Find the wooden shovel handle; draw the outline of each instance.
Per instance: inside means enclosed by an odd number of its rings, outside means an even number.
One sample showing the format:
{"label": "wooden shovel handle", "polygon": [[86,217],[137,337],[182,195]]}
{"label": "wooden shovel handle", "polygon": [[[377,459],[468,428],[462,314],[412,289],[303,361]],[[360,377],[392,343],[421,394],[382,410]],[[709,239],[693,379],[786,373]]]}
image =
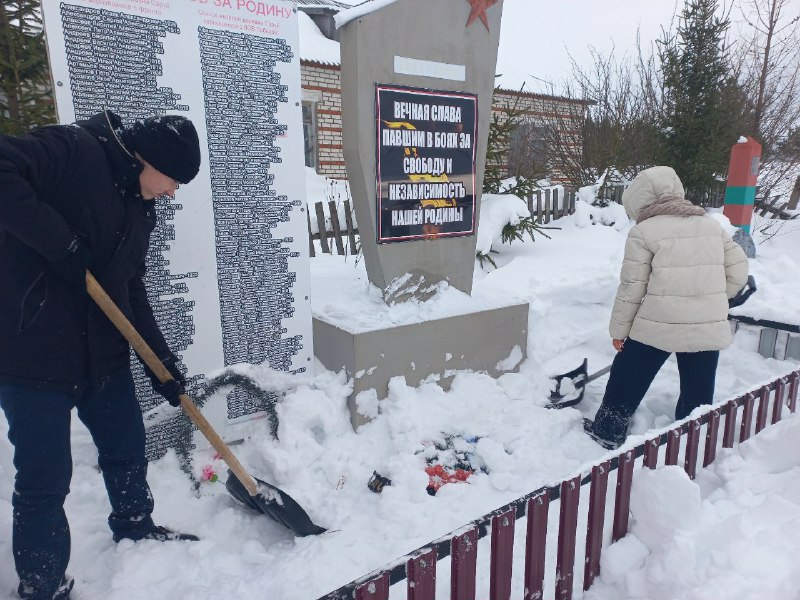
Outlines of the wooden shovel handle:
{"label": "wooden shovel handle", "polygon": [[[161,361],[107,294],[90,272],[87,271],[86,278],[87,291],[103,312],[133,347],[137,353],[161,382],[165,383],[173,378]],[[181,407],[207,439],[237,478],[247,490],[251,497],[258,494],[257,485],[255,481],[244,468],[222,439],[216,432],[195,405],[191,398],[185,394],[181,394],[180,399]]]}

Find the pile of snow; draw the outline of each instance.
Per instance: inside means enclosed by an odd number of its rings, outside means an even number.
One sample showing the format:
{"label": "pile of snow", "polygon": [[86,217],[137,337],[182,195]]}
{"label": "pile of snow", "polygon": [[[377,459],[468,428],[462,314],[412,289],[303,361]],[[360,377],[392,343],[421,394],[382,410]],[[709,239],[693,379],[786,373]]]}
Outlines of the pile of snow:
{"label": "pile of snow", "polygon": [[607,207],[601,207],[590,204],[582,200],[576,200],[575,207],[575,222],[577,226],[582,228],[591,225],[599,224],[613,227],[616,231],[624,231],[630,228],[630,220],[623,206],[612,201]]}
{"label": "pile of snow", "polygon": [[632,523],[629,535],[603,551],[600,576],[583,600],[616,600],[620,598],[681,599],[723,598],[736,600],[794,598],[800,585],[800,571],[796,559],[800,549],[800,455],[797,451],[797,440],[800,436],[800,418],[794,417],[767,429],[735,449],[723,450],[711,468],[699,471],[696,481],[691,481],[680,467],[665,467],[652,471],[643,470],[635,473],[631,501]]}
{"label": "pile of snow", "polygon": [[483,194],[480,206],[480,216],[476,249],[476,253],[487,255],[492,249],[497,250],[502,243],[501,235],[503,228],[507,225],[515,226],[523,219],[531,216],[525,201],[515,195],[507,194]]}

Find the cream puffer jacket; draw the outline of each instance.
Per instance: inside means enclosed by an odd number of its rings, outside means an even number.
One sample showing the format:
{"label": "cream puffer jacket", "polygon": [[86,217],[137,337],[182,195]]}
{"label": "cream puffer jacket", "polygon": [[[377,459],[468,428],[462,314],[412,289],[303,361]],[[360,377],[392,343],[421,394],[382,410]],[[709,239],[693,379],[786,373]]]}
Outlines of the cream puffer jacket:
{"label": "cream puffer jacket", "polygon": [[[671,216],[662,215],[648,218],[631,229],[627,240],[619,287],[610,322],[609,333],[615,339],[629,338],[668,352],[692,352],[724,349],[731,343],[732,337],[727,317],[729,300],[745,285],[748,273],[748,261],[743,251],[713,218],[705,216]],[[675,171],[669,167],[654,167],[640,173],[623,194],[623,204],[630,218],[637,220],[641,211],[665,193],[684,196],[683,187]]]}

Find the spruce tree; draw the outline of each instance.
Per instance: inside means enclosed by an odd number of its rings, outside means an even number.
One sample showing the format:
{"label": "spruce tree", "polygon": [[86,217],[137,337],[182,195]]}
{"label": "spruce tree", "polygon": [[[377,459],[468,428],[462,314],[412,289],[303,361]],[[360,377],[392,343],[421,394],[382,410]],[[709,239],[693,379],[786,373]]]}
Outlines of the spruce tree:
{"label": "spruce tree", "polygon": [[36,0],[0,0],[0,134],[21,134],[35,127],[55,122],[55,114],[42,24],[40,3]]}
{"label": "spruce tree", "polygon": [[664,101],[661,128],[663,139],[663,161],[677,171],[687,189],[697,199],[702,199],[726,173],[731,147],[737,140],[741,130],[742,110],[738,85],[730,73],[726,35],[729,25],[728,18],[717,16],[719,0],[687,0],[679,20],[676,34],[666,34],[658,44],[663,76]]}

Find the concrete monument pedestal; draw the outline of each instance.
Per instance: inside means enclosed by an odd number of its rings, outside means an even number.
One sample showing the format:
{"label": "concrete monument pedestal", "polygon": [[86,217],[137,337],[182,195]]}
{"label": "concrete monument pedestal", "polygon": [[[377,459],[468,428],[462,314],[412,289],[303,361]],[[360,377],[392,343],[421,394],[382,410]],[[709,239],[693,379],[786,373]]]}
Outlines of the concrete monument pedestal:
{"label": "concrete monument pedestal", "polygon": [[457,315],[421,322],[369,330],[348,331],[342,323],[335,323],[316,315],[313,319],[314,352],[325,367],[333,371],[344,369],[348,378],[354,379],[354,388],[348,400],[352,425],[357,427],[370,419],[357,411],[356,398],[361,392],[374,389],[379,400],[387,398],[389,379],[399,375],[404,375],[407,385],[416,386],[431,377],[448,390],[454,371],[469,370],[485,372],[496,377],[508,372],[515,372],[526,357],[529,307],[526,302],[491,309]]}

